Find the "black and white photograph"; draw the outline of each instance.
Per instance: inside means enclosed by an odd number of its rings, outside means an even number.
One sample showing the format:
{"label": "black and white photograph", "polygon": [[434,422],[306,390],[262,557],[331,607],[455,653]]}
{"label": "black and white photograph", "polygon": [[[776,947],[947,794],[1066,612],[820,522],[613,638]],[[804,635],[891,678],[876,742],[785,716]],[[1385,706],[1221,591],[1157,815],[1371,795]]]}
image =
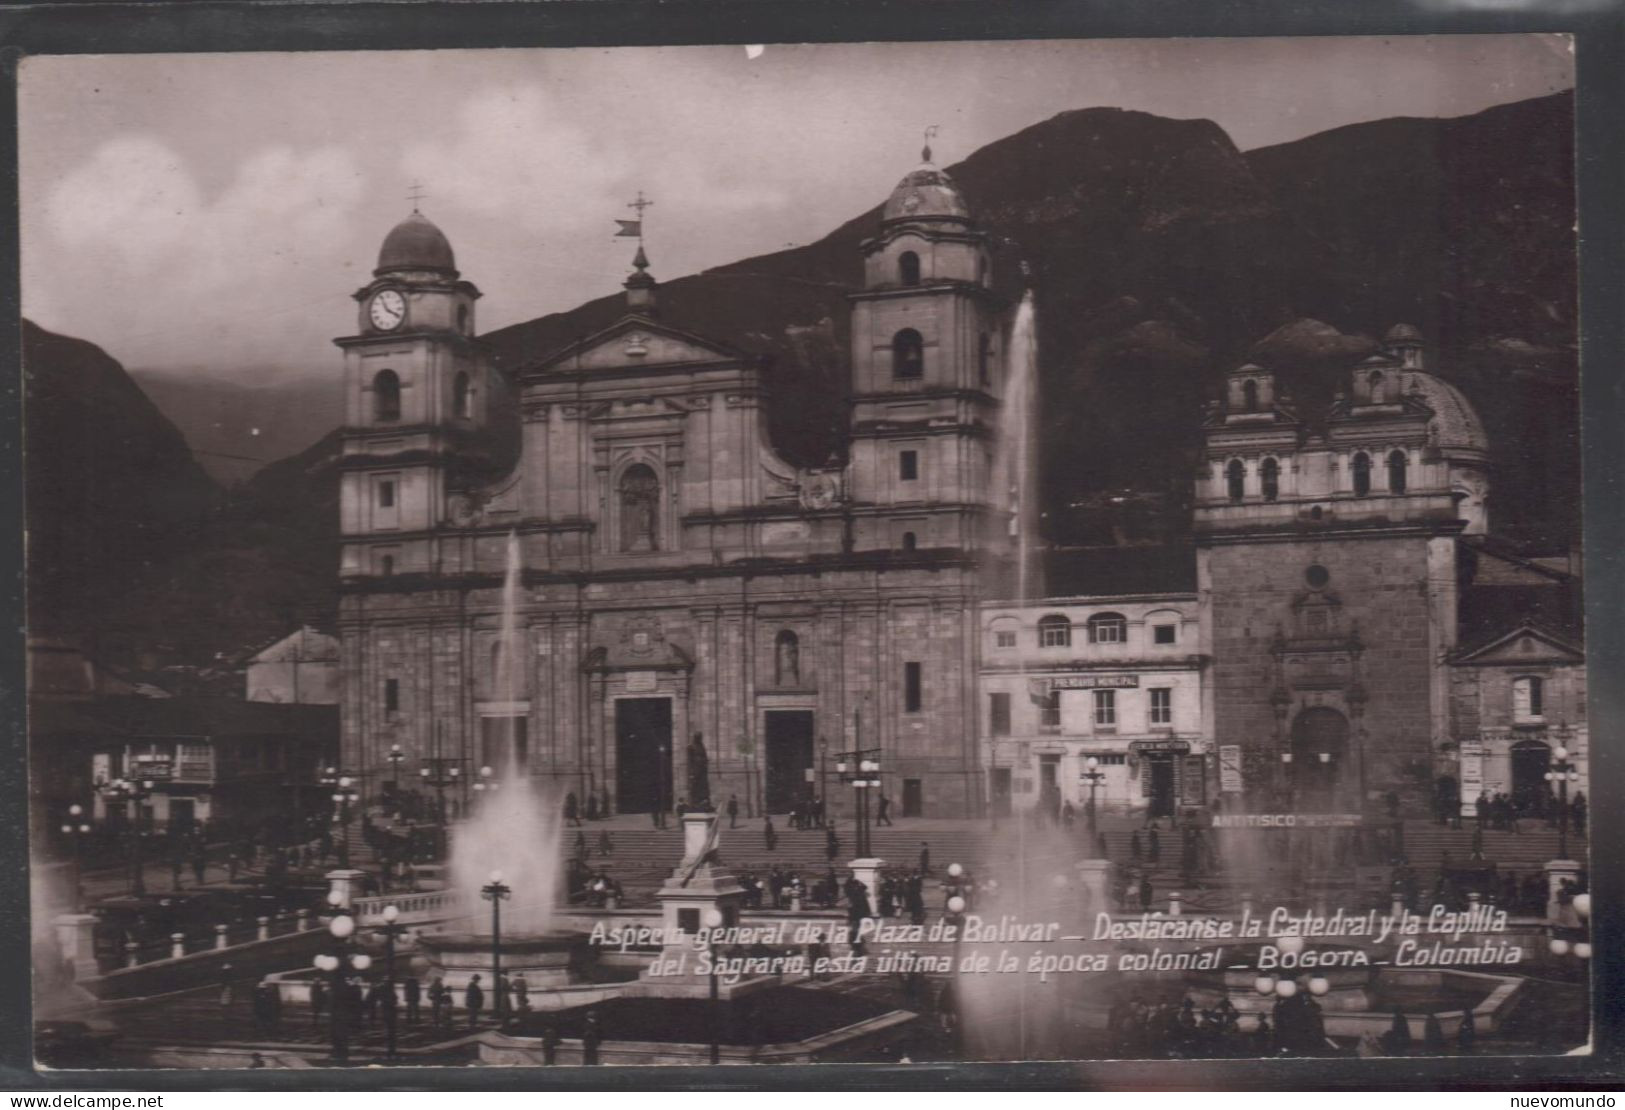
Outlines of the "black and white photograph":
{"label": "black and white photograph", "polygon": [[1575,37],[1505,33],[33,55],[17,68],[33,1058],[42,1071],[449,1069],[1036,1062],[1443,1059],[1463,1078],[1492,1060],[1592,1053],[1592,792],[1583,566]]}

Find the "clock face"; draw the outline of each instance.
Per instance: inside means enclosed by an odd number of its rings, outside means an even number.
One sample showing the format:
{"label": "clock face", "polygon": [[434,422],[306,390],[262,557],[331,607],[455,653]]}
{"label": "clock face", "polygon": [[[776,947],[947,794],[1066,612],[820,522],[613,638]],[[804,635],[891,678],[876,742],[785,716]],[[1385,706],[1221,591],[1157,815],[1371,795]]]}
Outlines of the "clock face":
{"label": "clock face", "polygon": [[406,303],[401,293],[392,289],[387,289],[375,295],[370,304],[369,317],[373,325],[381,330],[390,330],[400,325],[406,315]]}

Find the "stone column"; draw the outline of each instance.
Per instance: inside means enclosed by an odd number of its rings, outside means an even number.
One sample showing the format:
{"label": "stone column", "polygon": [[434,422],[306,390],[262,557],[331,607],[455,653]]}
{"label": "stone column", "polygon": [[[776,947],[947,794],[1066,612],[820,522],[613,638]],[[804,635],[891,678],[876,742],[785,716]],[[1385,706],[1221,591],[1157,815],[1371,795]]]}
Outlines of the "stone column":
{"label": "stone column", "polygon": [[89,914],[69,913],[57,915],[53,920],[58,943],[64,962],[72,967],[75,980],[82,980],[98,975],[99,971],[94,952],[94,926],[97,918]]}
{"label": "stone column", "polygon": [[177,932],[170,934],[171,947],[170,956],[173,959],[179,959],[185,956],[185,933]]}
{"label": "stone column", "polygon": [[352,909],[354,900],[361,892],[365,872],[355,869],[336,869],[328,872],[326,876],[330,886],[330,894],[335,891],[342,897],[336,904],[338,909],[348,912]]}
{"label": "stone column", "polygon": [[217,950],[227,948],[229,944],[228,932],[230,928],[225,924],[217,924],[214,926],[215,938],[214,946]]}
{"label": "stone column", "polygon": [[262,941],[270,939],[270,918],[267,916],[259,916],[256,920],[257,925],[256,936],[257,940]]}

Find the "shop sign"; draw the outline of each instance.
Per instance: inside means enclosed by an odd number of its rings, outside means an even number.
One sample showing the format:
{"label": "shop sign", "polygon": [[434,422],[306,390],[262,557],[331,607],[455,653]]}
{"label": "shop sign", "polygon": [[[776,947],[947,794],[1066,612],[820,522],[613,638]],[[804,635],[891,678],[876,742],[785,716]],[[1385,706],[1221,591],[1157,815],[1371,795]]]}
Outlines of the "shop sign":
{"label": "shop sign", "polygon": [[1137,753],[1184,753],[1190,751],[1190,742],[1183,740],[1171,740],[1131,741],[1129,745],[1131,751]]}
{"label": "shop sign", "polygon": [[1044,697],[1056,690],[1138,688],[1140,677],[1136,674],[1078,674],[1029,679],[1030,692],[1035,697]]}
{"label": "shop sign", "polygon": [[1242,751],[1240,745],[1220,745],[1218,750],[1220,783],[1221,791],[1227,793],[1240,793],[1243,788],[1242,765]]}

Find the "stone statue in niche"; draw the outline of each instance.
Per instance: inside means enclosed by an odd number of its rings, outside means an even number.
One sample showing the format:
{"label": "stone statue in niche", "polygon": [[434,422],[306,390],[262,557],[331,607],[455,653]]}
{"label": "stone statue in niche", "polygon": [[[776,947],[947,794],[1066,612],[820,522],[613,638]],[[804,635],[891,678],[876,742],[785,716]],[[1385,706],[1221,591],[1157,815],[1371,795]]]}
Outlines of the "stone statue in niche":
{"label": "stone statue in niche", "polygon": [[658,479],[651,468],[641,463],[628,467],[620,482],[621,520],[621,550],[626,553],[658,550],[658,505],[660,492]]}
{"label": "stone statue in niche", "polygon": [[708,758],[703,741],[703,733],[695,732],[687,750],[688,800],[692,809],[701,810],[708,810],[712,809],[709,790],[708,767]]}
{"label": "stone statue in niche", "polygon": [[775,643],[775,686],[798,686],[802,683],[799,661],[799,639],[793,631],[784,630],[777,635]]}

